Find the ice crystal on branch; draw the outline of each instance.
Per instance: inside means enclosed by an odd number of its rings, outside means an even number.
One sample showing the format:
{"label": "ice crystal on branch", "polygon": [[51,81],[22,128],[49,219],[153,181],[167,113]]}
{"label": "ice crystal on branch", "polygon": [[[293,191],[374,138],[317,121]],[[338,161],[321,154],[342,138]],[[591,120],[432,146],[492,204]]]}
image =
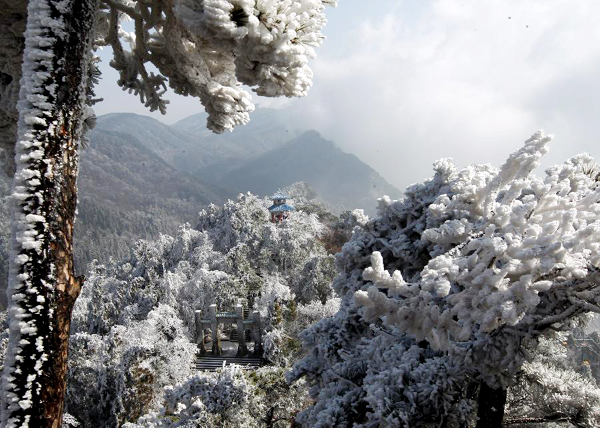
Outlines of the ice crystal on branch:
{"label": "ice crystal on branch", "polygon": [[534,339],[552,329],[570,328],[570,321],[587,312],[600,312],[599,240],[600,232],[600,192],[592,158],[584,154],[547,170],[544,179],[533,174],[551,139],[540,132],[526,141],[522,149],[512,154],[499,170],[487,165],[471,165],[459,171],[448,159],[436,162],[433,179],[407,188],[403,200],[380,199],[379,215],[361,225],[336,259],[340,273],[333,285],[342,300],[339,312],[332,319],[325,319],[310,328],[302,337],[311,354],[295,366],[291,379],[304,375],[313,383],[314,406],[302,414],[300,421],[307,426],[371,426],[375,424],[414,426],[425,421],[439,423],[450,419],[468,423],[473,395],[468,386],[481,380],[493,387],[510,385],[525,360],[524,346],[535,350]]}
{"label": "ice crystal on branch", "polygon": [[[312,0],[293,1],[257,0],[173,0],[165,2],[152,1],[104,0],[105,7],[100,13],[98,45],[112,45],[114,56],[110,65],[120,73],[119,84],[123,89],[135,94],[149,109],[165,112],[167,101],[163,98],[167,83],[177,94],[197,96],[208,112],[208,128],[219,133],[249,121],[249,113],[254,110],[250,95],[242,88],[242,84],[252,87],[258,95],[300,97],[305,95],[312,83],[312,72],[308,66],[308,60],[316,55],[314,50],[324,40],[321,31],[326,22],[323,11],[325,4],[334,5],[332,1]],[[119,23],[124,19],[132,19],[135,29],[133,33],[125,32]],[[161,74],[149,72],[148,64],[155,66]]]}
{"label": "ice crystal on branch", "polygon": [[[591,310],[600,311],[600,302],[598,242],[600,235],[600,194],[596,180],[587,174],[584,168],[591,160],[585,155],[574,158],[562,166],[549,169],[544,180],[531,175],[541,156],[546,153],[549,138],[537,133],[521,149],[512,155],[500,170],[486,179],[466,186],[459,174],[450,175],[450,188],[470,189],[468,193],[441,194],[432,205],[448,219],[423,231],[421,239],[440,245],[456,244],[431,259],[411,284],[407,284],[398,269],[391,276],[384,269],[383,258],[379,252],[372,253],[372,266],[364,271],[363,279],[374,284],[366,291],[359,291],[355,294],[358,303],[366,308],[364,316],[371,321],[382,316],[386,325],[397,325],[401,330],[412,333],[418,340],[426,339],[434,349],[446,351],[480,365],[481,373],[493,374],[507,370],[513,374],[520,364],[518,356],[520,338],[565,322],[578,313]],[[492,339],[491,332],[499,333]]]}

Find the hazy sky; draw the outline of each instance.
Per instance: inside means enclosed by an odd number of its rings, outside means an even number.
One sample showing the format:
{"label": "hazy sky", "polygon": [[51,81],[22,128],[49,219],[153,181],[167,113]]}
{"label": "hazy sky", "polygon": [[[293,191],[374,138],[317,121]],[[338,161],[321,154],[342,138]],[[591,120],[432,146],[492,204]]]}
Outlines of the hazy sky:
{"label": "hazy sky", "polygon": [[[339,0],[339,7],[327,11],[329,23],[325,31],[327,38],[311,65],[315,73],[314,84],[307,97],[297,100],[274,100],[255,97],[256,104],[294,110],[299,127],[316,129],[347,152],[353,153],[372,166],[393,184],[401,188],[430,176],[433,161],[442,157],[452,157],[458,165],[489,162],[498,165],[538,128],[556,135],[545,165],[557,163],[584,150],[600,159],[600,1],[590,0]],[[124,110],[149,115],[136,98],[117,89],[115,73],[104,65],[105,78],[96,92],[106,100],[96,107],[97,114]],[[153,114],[158,119],[170,124],[203,109],[198,101],[171,95],[168,115]]]}

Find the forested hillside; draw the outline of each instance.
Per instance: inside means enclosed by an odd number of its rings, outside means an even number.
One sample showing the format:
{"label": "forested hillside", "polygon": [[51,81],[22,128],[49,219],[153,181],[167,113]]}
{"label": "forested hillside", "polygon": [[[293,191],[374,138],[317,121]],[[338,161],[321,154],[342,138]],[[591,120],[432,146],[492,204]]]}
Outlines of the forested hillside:
{"label": "forested hillside", "polygon": [[[383,194],[398,196],[399,192],[355,156],[344,153],[331,142],[324,140],[314,132],[303,133],[292,126],[290,118],[284,113],[270,109],[258,109],[253,122],[226,135],[215,135],[205,130],[206,114],[193,115],[171,126],[148,117],[132,114],[110,114],[98,118],[97,126],[89,132],[82,153],[78,184],[80,189],[74,248],[76,269],[82,275],[93,258],[105,263],[111,258],[118,260],[129,256],[133,244],[139,239],[156,239],[162,233],[174,234],[181,223],[192,222],[198,212],[210,203],[221,203],[249,190],[262,196],[303,180],[315,191],[311,198],[321,200],[328,209],[340,213],[344,210],[358,208],[373,212],[377,199]],[[0,254],[0,260],[7,261],[9,219],[8,211],[2,222],[5,254]],[[0,194],[7,197],[10,184],[6,177],[0,177]],[[6,271],[1,270],[0,288],[6,288]],[[6,303],[3,292],[0,303]]]}
{"label": "forested hillside", "polygon": [[[76,231],[75,251],[77,268],[82,272],[93,257],[106,262],[109,256],[118,259],[128,256],[130,248],[136,240],[156,238],[162,233],[174,233],[181,223],[193,221],[199,211],[211,202],[218,203],[224,201],[223,191],[202,183],[187,174],[176,169],[163,160],[159,155],[150,149],[150,138],[139,129],[133,128],[137,133],[104,130],[99,127],[89,133],[89,142],[82,153],[79,183],[80,191]],[[167,134],[159,135],[154,127],[150,135],[164,137],[168,145]],[[160,143],[156,141],[156,147],[160,147]]]}
{"label": "forested hillside", "polygon": [[[125,260],[93,265],[73,315],[67,402],[68,417],[87,427],[111,427],[138,422],[134,426],[186,426],[186,422],[208,427],[242,427],[284,426],[306,405],[307,391],[302,382],[289,388],[284,379],[285,370],[301,355],[298,334],[304,327],[335,312],[338,306],[330,285],[335,273],[333,258],[324,245],[334,229],[350,231],[352,223],[336,220],[326,225],[314,214],[297,211],[283,224],[270,223],[267,208],[271,201],[248,194],[220,206],[212,205],[200,213],[193,227],[183,224],[173,236],[164,235],[154,241],[139,241],[133,247],[132,256]],[[194,310],[208,311],[209,305],[216,303],[220,311],[230,309],[238,302],[261,313],[265,329],[263,357],[269,366],[245,374],[231,368],[220,374],[196,373],[193,367],[196,356]],[[268,423],[269,419],[281,422],[274,425]]]}

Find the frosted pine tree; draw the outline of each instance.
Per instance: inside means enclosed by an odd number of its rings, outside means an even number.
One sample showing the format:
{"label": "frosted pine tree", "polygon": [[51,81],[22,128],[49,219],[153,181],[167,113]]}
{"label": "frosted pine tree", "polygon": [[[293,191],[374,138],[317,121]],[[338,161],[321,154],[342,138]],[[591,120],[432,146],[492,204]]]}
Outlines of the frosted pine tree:
{"label": "frosted pine tree", "polygon": [[507,389],[525,360],[524,346],[551,329],[568,328],[572,320],[590,311],[600,312],[599,243],[600,233],[600,191],[592,158],[583,154],[548,170],[544,179],[532,174],[551,139],[540,132],[527,141],[522,149],[512,154],[500,170],[484,165],[457,169],[448,159],[436,162],[434,179],[408,188],[402,200],[381,199],[378,216],[359,227],[336,260],[341,272],[333,284],[342,301],[340,310],[333,318],[322,320],[302,335],[311,354],[295,366],[291,378],[306,376],[313,385],[312,394],[315,404],[299,418],[305,426],[370,426],[378,423],[406,427],[429,423],[468,423],[476,407],[482,426],[500,426]]}
{"label": "frosted pine tree", "polygon": [[[27,27],[24,34],[25,46],[21,51],[19,32],[24,14],[24,2],[16,2],[1,11],[8,17],[1,25],[11,35],[5,39],[1,89],[6,95],[1,104],[4,136],[14,135],[15,110],[19,114],[14,191],[15,205],[9,287],[10,340],[2,384],[2,424],[8,426],[56,426],[61,420],[64,393],[70,313],[82,285],[73,272],[72,239],[76,207],[79,143],[86,126],[94,122],[90,106],[94,103],[92,85],[97,75],[93,48],[112,45],[114,57],[110,64],[120,72],[119,86],[139,96],[141,101],[152,110],[165,111],[164,94],[167,84],[177,93],[198,97],[209,114],[208,127],[218,133],[248,121],[253,106],[241,83],[254,87],[257,93],[268,96],[304,96],[310,85],[312,74],[307,64],[322,39],[320,31],[325,22],[323,11],[327,1],[207,1],[176,0],[164,1],[102,0],[30,0],[27,4]],[[14,64],[23,56],[19,101],[15,107],[18,72]],[[128,34],[119,24],[124,19],[131,19],[136,30]],[[161,74],[148,71],[147,64],[153,64]],[[12,147],[3,143],[3,151],[10,154]]]}

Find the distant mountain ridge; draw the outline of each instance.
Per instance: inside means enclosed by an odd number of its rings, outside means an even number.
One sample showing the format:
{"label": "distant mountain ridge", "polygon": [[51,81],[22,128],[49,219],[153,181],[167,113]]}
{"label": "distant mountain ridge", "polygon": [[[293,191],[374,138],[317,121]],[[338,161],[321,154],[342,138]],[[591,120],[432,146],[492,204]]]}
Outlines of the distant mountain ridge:
{"label": "distant mountain ridge", "polygon": [[199,166],[191,171],[197,176],[207,181],[214,182],[221,179],[225,174],[234,169],[241,167],[244,163],[276,148],[297,136],[303,131],[294,128],[288,115],[279,110],[259,108],[253,113],[251,122],[246,125],[238,127],[232,132],[217,135],[206,129],[206,121],[207,115],[204,113],[196,114],[181,120],[171,126],[178,130],[187,133],[194,140],[196,147],[196,152],[203,152],[203,156],[208,156],[212,159],[207,165]]}
{"label": "distant mountain ridge", "polygon": [[222,180],[222,185],[231,188],[246,189],[254,193],[270,193],[296,182],[303,181],[307,183],[329,204],[347,209],[360,208],[373,212],[377,199],[386,194],[393,197],[398,197],[400,192],[381,177],[378,173],[355,156],[345,153],[331,141],[323,139],[317,131],[307,131],[289,142],[258,157],[239,168],[229,172]]}
{"label": "distant mountain ridge", "polygon": [[401,192],[382,178],[378,173],[355,156],[345,153],[332,142],[324,139],[315,131],[300,130],[295,128],[289,114],[279,110],[258,108],[248,125],[236,128],[235,132],[216,135],[205,129],[206,114],[196,114],[169,126],[148,117],[131,114],[112,114],[99,117],[96,129],[105,132],[118,132],[130,135],[176,170],[194,175],[200,183],[221,191],[220,197],[232,198],[241,192],[250,191],[259,195],[267,194],[298,181],[303,181],[315,189],[320,198],[331,205],[346,209],[362,208],[371,213],[375,210],[377,199],[385,194],[398,198]]}

